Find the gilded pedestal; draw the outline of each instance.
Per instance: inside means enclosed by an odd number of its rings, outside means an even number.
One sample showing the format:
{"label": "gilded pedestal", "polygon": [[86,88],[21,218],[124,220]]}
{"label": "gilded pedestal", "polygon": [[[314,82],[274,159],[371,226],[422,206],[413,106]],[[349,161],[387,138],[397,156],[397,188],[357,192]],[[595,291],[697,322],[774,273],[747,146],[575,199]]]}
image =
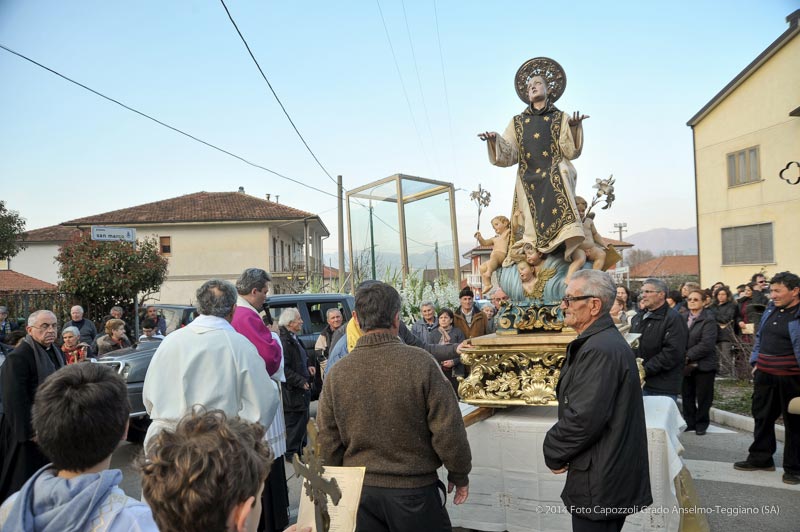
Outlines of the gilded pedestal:
{"label": "gilded pedestal", "polygon": [[[502,335],[493,334],[472,339],[473,348],[465,349],[461,357],[462,362],[470,368],[470,373],[464,378],[459,378],[459,394],[462,401],[473,405],[502,407],[514,405],[557,406],[556,387],[565,358],[567,345],[577,336],[575,331],[567,328],[560,332]],[[629,327],[625,326],[620,331],[633,349],[637,346],[639,334],[627,333]],[[641,358],[636,359],[642,386],[645,376]]]}
{"label": "gilded pedestal", "polygon": [[566,354],[566,345],[576,337],[575,331],[564,332],[510,335],[489,335],[472,339],[472,348],[464,350],[460,360],[471,369],[469,375],[459,381],[459,394],[463,401],[471,404],[487,406],[534,405],[557,405],[555,389]]}

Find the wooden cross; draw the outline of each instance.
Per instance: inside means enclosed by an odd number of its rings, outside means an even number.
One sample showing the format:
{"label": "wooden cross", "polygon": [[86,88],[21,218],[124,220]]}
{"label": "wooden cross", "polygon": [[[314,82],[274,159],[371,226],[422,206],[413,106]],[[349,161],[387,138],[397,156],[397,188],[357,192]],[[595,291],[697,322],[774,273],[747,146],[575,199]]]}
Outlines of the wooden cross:
{"label": "wooden cross", "polygon": [[341,498],[341,491],[335,478],[328,480],[323,478],[324,469],[322,460],[320,456],[320,444],[318,440],[318,429],[315,421],[312,417],[307,424],[308,443],[303,450],[303,462],[295,455],[293,461],[294,469],[297,475],[305,478],[303,484],[310,499],[314,503],[315,511],[315,523],[317,532],[329,532],[330,526],[330,518],[327,506],[327,499],[329,495],[334,505],[338,505]]}

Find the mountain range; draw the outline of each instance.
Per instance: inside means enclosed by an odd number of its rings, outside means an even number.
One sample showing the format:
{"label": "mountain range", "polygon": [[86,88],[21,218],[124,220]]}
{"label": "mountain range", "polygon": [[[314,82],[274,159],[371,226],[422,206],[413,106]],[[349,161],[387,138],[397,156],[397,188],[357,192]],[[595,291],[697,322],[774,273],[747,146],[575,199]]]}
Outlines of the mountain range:
{"label": "mountain range", "polygon": [[[683,229],[660,228],[636,233],[629,236],[624,236],[623,240],[635,245],[635,249],[648,250],[657,256],[664,253],[669,254],[689,255],[696,254],[698,249],[697,242],[696,227],[691,227]],[[411,268],[433,268],[435,264],[431,249],[420,253],[409,253],[409,263]],[[387,265],[394,268],[399,267],[400,260],[399,253],[378,253],[379,269],[383,270]],[[337,267],[338,261],[336,253],[325,253],[324,258],[325,264]],[[440,258],[442,268],[452,268],[452,255],[443,253]],[[474,241],[459,242],[460,253],[465,253],[478,244]],[[461,258],[461,264],[467,263],[469,259]],[[349,263],[344,267],[349,270]]]}
{"label": "mountain range", "polygon": [[629,236],[623,236],[623,240],[635,245],[634,249],[647,250],[651,251],[656,256],[666,253],[681,254],[686,255],[697,254],[698,248],[696,226],[684,229],[659,228],[633,234]]}

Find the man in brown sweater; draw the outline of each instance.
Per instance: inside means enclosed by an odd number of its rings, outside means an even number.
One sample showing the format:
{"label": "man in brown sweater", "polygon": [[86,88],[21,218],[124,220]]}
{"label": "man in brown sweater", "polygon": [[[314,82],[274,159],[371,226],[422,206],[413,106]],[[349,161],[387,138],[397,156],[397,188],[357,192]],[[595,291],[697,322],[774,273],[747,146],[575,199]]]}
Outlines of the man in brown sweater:
{"label": "man in brown sweater", "polygon": [[403,344],[398,337],[401,300],[396,290],[385,283],[375,282],[360,287],[356,293],[354,317],[364,333],[348,356],[341,359],[326,377],[318,407],[319,439],[322,457],[328,466],[366,466],[366,475],[357,517],[357,531],[428,532],[451,531],[451,524],[440,494],[445,489],[438,479],[437,470],[443,463],[448,471],[449,492],[456,489],[453,502],[458,505],[466,501],[468,494],[468,474],[471,469],[471,452],[455,394],[433,358],[424,350]]}

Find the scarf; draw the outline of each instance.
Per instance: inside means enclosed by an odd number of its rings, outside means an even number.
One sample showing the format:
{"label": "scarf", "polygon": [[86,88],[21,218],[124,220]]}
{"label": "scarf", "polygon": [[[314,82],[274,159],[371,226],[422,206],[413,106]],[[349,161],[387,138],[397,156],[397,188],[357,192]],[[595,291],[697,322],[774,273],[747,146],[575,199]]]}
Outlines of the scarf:
{"label": "scarf", "polygon": [[441,338],[439,344],[450,344],[451,341],[449,331],[452,330],[452,326],[451,326],[446,329],[442,327],[439,327],[438,329],[441,335]]}
{"label": "scarf", "polygon": [[351,319],[348,323],[346,328],[347,342],[347,349],[349,354],[354,349],[357,342],[363,335],[363,333],[356,321],[356,319]]}
{"label": "scarf", "polygon": [[36,342],[29,334],[22,340],[32,348],[37,372],[38,382],[40,384],[50,375],[65,365],[63,356],[54,343],[50,345],[56,360],[56,364],[46,349],[42,345]]}
{"label": "scarf", "polygon": [[83,361],[86,357],[89,346],[85,343],[80,343],[75,346],[71,348],[65,344],[62,346],[61,350],[66,360],[66,364],[69,365],[78,362]]}

